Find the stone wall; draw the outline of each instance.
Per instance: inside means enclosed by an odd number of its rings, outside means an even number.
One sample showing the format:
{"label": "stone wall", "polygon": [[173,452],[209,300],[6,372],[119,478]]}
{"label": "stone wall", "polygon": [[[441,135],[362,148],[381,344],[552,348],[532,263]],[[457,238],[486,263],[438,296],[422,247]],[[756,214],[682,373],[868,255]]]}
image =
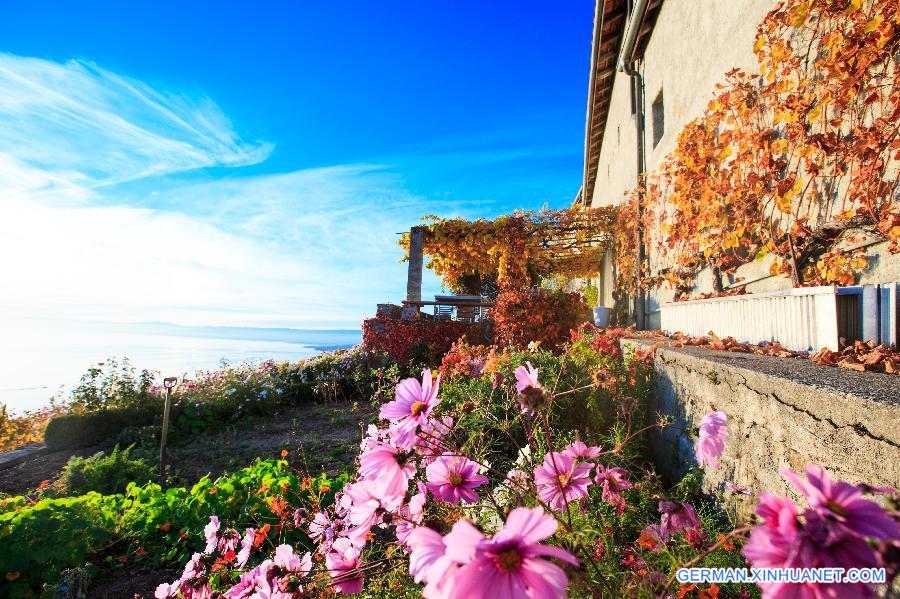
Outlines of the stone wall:
{"label": "stone wall", "polygon": [[[704,486],[705,490],[723,489],[727,481],[755,492],[767,491],[779,494],[792,494],[777,470],[784,465],[799,471],[809,462],[823,466],[831,475],[848,481],[900,488],[900,376],[872,373],[862,373],[821,366],[805,360],[710,351],[705,349],[659,347],[656,354],[657,382],[651,412],[670,417],[675,423],[652,436],[651,445],[657,466],[666,483],[679,479],[695,461],[693,446],[696,428],[705,413],[720,410],[728,415],[728,438],[719,469],[705,471]],[[727,493],[728,505],[743,519],[753,513],[753,501],[740,495]],[[624,344],[631,346],[642,342],[628,341]]]}

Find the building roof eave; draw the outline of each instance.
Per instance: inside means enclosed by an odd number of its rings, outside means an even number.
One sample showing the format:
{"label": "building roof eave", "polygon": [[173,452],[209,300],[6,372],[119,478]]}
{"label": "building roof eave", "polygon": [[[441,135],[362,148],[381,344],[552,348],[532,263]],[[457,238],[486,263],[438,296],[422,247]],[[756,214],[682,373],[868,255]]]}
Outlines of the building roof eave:
{"label": "building roof eave", "polygon": [[[622,37],[628,24],[628,0],[596,0],[595,9],[585,133],[584,163],[583,180],[580,193],[576,200],[586,206],[591,205],[598,166],[598,159],[606,124],[615,74],[622,43]],[[637,40],[630,57],[632,61],[641,55],[654,26],[656,17],[664,0],[649,0],[645,9]]]}

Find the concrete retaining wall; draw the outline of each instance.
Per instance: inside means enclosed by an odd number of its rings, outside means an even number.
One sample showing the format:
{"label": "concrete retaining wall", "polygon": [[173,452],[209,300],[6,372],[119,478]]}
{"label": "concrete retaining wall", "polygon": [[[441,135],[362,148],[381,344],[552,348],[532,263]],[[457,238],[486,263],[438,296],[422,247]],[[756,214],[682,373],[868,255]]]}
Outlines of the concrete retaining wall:
{"label": "concrete retaining wall", "polygon": [[[833,476],[853,482],[900,487],[900,376],[874,373],[862,373],[817,365],[807,360],[756,356],[702,349],[659,347],[656,354],[657,382],[651,412],[670,417],[675,423],[652,436],[651,445],[659,472],[669,484],[682,476],[695,461],[693,445],[696,429],[704,414],[716,410],[727,413],[729,438],[718,470],[705,470],[704,489],[722,489],[727,481],[756,492],[767,491],[779,494],[792,494],[777,470],[784,465],[800,471],[808,462],[821,465]],[[729,506],[743,519],[752,513],[753,501],[739,495],[727,494]],[[643,342],[626,341],[624,345],[632,347]]]}

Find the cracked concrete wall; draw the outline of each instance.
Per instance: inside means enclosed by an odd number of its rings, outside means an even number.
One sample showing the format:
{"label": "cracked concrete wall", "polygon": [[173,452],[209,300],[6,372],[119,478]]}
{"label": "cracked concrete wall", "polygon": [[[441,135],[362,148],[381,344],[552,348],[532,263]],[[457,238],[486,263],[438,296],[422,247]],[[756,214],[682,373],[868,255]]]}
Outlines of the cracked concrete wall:
{"label": "cracked concrete wall", "polygon": [[[728,481],[757,493],[767,491],[782,495],[793,493],[778,472],[783,465],[801,471],[807,463],[820,464],[833,476],[853,482],[900,487],[900,384],[886,383],[888,391],[895,390],[893,398],[877,398],[816,384],[817,366],[804,362],[781,368],[787,373],[793,368],[803,371],[808,383],[773,375],[763,369],[736,367],[679,350],[660,347],[656,354],[656,391],[649,412],[668,416],[675,421],[672,425],[652,435],[651,446],[658,469],[668,484],[678,480],[695,461],[693,443],[702,416],[711,411],[722,411],[728,415],[728,438],[719,469],[705,468],[704,487],[707,491],[722,490]],[[726,493],[726,502],[741,519],[749,518],[754,508],[754,501],[742,495]],[[732,360],[741,358],[751,364],[780,359],[730,356]]]}

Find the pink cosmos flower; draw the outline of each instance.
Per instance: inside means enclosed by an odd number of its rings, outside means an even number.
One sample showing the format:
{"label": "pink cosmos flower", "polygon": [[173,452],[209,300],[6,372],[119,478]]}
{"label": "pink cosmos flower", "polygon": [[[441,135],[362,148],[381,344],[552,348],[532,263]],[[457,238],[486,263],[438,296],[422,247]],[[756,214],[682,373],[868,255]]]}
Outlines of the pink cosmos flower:
{"label": "pink cosmos flower", "polygon": [[533,367],[529,360],[525,365],[521,365],[515,369],[514,373],[516,378],[516,391],[521,394],[527,387],[540,387],[540,384],[538,376],[539,370]]}
{"label": "pink cosmos flower", "polygon": [[474,558],[477,546],[484,539],[484,535],[467,521],[459,520],[454,525],[450,533],[443,537],[435,531],[426,527],[417,527],[410,536],[408,546],[411,550],[410,559],[410,573],[416,582],[427,582],[422,596],[428,598],[445,598],[453,596],[452,592],[454,576],[462,565],[468,563]]}
{"label": "pink cosmos flower", "polygon": [[551,452],[546,455],[543,464],[533,469],[538,496],[553,509],[564,509],[566,505],[587,496],[589,487],[592,482],[590,476],[591,464],[577,461],[572,455],[564,452]]}
{"label": "pink cosmos flower", "polygon": [[446,416],[439,420],[433,420],[426,423],[422,426],[420,432],[415,441],[415,450],[417,454],[423,457],[422,463],[426,466],[430,464],[434,459],[444,454],[447,450],[443,441],[453,428],[454,422],[452,417]]}
{"label": "pink cosmos flower", "polygon": [[352,503],[346,518],[348,525],[353,526],[346,532],[347,536],[358,548],[365,545],[367,536],[372,527],[381,522],[384,513],[392,513],[399,507],[403,500],[403,495],[394,496],[386,495],[381,487],[366,479],[354,483],[347,494]]}
{"label": "pink cosmos flower", "polygon": [[524,365],[520,365],[514,372],[516,379],[516,388],[521,411],[530,415],[534,415],[536,409],[543,405],[545,398],[545,392],[538,379],[538,369],[534,368],[529,361]]}
{"label": "pink cosmos flower", "polygon": [[376,441],[360,456],[360,465],[359,472],[362,477],[377,481],[384,493],[391,495],[405,494],[410,480],[415,474],[416,469],[413,461],[411,452],[401,450],[392,445]]}
{"label": "pink cosmos flower", "polygon": [[[205,580],[206,573],[201,561],[203,555],[199,553],[194,553],[189,561],[186,565],[182,575],[179,580],[169,586],[169,590],[176,585],[184,599],[206,599],[210,598],[212,593],[210,585]],[[157,591],[160,590],[158,586]]]}
{"label": "pink cosmos flower", "polygon": [[440,402],[438,395],[440,376],[433,382],[431,370],[425,369],[421,383],[414,378],[403,379],[398,383],[394,400],[383,405],[380,411],[380,418],[389,420],[392,424],[391,431],[392,439],[399,448],[408,449],[413,446],[418,428],[426,423],[436,405]]}
{"label": "pink cosmos flower", "polygon": [[457,504],[461,501],[471,503],[477,501],[478,495],[473,489],[488,483],[487,477],[478,474],[479,464],[462,456],[439,457],[426,468],[427,487],[437,500]]}
{"label": "pink cosmos flower", "polygon": [[379,429],[374,423],[367,426],[366,436],[362,440],[360,444],[360,453],[367,451],[372,444],[381,440],[385,440],[389,438],[389,431],[387,428],[383,429]]}
{"label": "pink cosmos flower", "polygon": [[759,497],[756,512],[762,519],[762,524],[754,527],[749,540],[742,550],[743,554],[757,567],[779,567],[783,564],[788,563],[788,557],[792,551],[792,546],[800,528],[795,504],[786,497],[778,497],[769,493],[762,493]]}
{"label": "pink cosmos flower", "polygon": [[224,592],[224,596],[228,599],[248,599],[254,594],[262,571],[261,567],[257,566],[251,570],[242,573],[237,584]]}
{"label": "pink cosmos flower", "polygon": [[219,552],[223,555],[235,550],[241,538],[239,534],[236,530],[229,528],[219,538],[217,546]]}
{"label": "pink cosmos flower", "polygon": [[415,582],[420,583],[425,582],[430,576],[437,579],[442,578],[444,573],[451,562],[445,558],[446,549],[443,536],[436,531],[425,526],[420,526],[411,531],[406,544],[411,550],[409,561],[409,571]]}
{"label": "pink cosmos flower", "polygon": [[273,560],[267,560],[259,566],[260,572],[256,579],[255,593],[251,597],[262,599],[291,599],[304,590],[297,580],[306,577],[312,569],[312,560],[309,552],[305,553],[303,557],[297,556],[290,545],[282,544],[276,548]]}
{"label": "pink cosmos flower", "polygon": [[237,560],[236,564],[238,568],[243,568],[246,564],[252,551],[255,537],[255,529],[251,528],[247,528],[241,542],[241,547],[237,555]]}
{"label": "pink cosmos flower", "polygon": [[[830,529],[831,523],[822,518],[815,509],[807,509],[803,514],[805,522],[799,520],[794,503],[786,498],[764,493],[760,495],[757,511],[763,522],[754,527],[742,553],[755,568],[776,568],[877,567],[882,565],[878,555],[864,539],[850,534],[837,538]],[[876,596],[872,587],[864,584],[826,584],[809,582],[800,584],[782,583],[770,583],[760,584],[765,599],[830,597],[867,598]]]}
{"label": "pink cosmos flower", "polygon": [[337,527],[335,526],[336,520],[332,520],[326,512],[317,512],[309,524],[309,529],[310,537],[318,542],[318,552],[323,554],[330,550],[332,543],[337,532]]}
{"label": "pink cosmos flower", "polygon": [[698,465],[702,468],[706,463],[713,469],[719,468],[717,458],[722,454],[727,436],[727,415],[722,412],[710,412],[703,417],[699,429],[699,437],[695,444],[695,449]]}
{"label": "pink cosmos flower", "polygon": [[258,572],[250,599],[291,599],[303,594],[303,589],[298,579],[305,577],[312,568],[311,556],[307,552],[302,559],[295,555],[290,545],[281,545],[276,549],[275,560],[266,560],[258,566]]}
{"label": "pink cosmos flower", "polygon": [[348,511],[353,503],[350,493],[353,487],[353,484],[348,482],[344,486],[340,492],[336,493],[335,498],[335,508],[339,513]]}
{"label": "pink cosmos flower", "polygon": [[572,456],[573,458],[592,459],[599,457],[601,449],[595,446],[587,446],[584,442],[577,440],[565,448],[563,452]]}
{"label": "pink cosmos flower", "polygon": [[508,472],[504,483],[507,487],[520,493],[528,488],[530,480],[527,473],[521,470],[514,468]]}
{"label": "pink cosmos flower", "polygon": [[177,580],[174,584],[162,583],[155,588],[154,599],[168,599],[177,597],[179,590],[179,585]]}
{"label": "pink cosmos flower", "polygon": [[363,582],[362,574],[357,568],[359,562],[360,550],[346,538],[339,538],[333,543],[331,551],[326,556],[326,566],[334,580],[334,586],[341,594],[356,594],[362,590]]}
{"label": "pink cosmos flower", "polygon": [[726,491],[737,494],[740,494],[750,496],[753,494],[749,489],[735,485],[732,481],[726,481],[724,486]]}
{"label": "pink cosmos flower", "polygon": [[863,497],[863,487],[831,479],[824,468],[810,464],[806,466],[807,481],[786,467],[780,470],[781,474],[805,496],[811,508],[817,512],[829,525],[830,537],[836,539],[846,534],[885,540],[900,540],[900,530],[895,522],[880,505]]}
{"label": "pink cosmos flower", "polygon": [[211,554],[216,548],[218,540],[218,532],[220,525],[218,517],[214,515],[210,517],[210,522],[205,526],[204,531],[206,542],[207,543],[204,552],[206,554]]}
{"label": "pink cosmos flower", "polygon": [[194,553],[186,565],[181,577],[180,576],[180,581],[191,581],[202,576],[204,573],[204,569],[201,563],[202,554],[198,553]]}
{"label": "pink cosmos flower", "polygon": [[406,506],[402,506],[399,514],[401,517],[397,523],[394,533],[398,544],[406,545],[411,534],[418,526],[405,517]]}
{"label": "pink cosmos flower", "polygon": [[398,542],[402,544],[406,544],[411,533],[423,519],[424,515],[424,509],[427,499],[426,495],[427,489],[423,483],[417,482],[419,493],[413,495],[408,503],[401,506],[399,512],[400,519],[397,523],[395,533]]}
{"label": "pink cosmos flower", "polygon": [[660,526],[661,530],[661,538],[665,541],[672,536],[680,532],[690,529],[699,529],[702,525],[694,509],[690,504],[667,501],[661,501],[659,505],[659,509],[662,513]]}
{"label": "pink cosmos flower", "polygon": [[274,565],[281,569],[282,572],[287,572],[304,576],[308,574],[312,568],[312,561],[310,552],[305,553],[302,558],[294,553],[291,545],[283,544],[276,547],[273,561]]}
{"label": "pink cosmos flower", "polygon": [[421,522],[424,515],[424,508],[427,502],[427,488],[425,484],[421,482],[417,482],[417,487],[418,493],[412,496],[408,504],[408,510],[410,518],[416,522]]}
{"label": "pink cosmos flower", "polygon": [[182,582],[179,589],[184,599],[211,599],[213,595],[210,584],[197,581],[193,583],[186,582]]}
{"label": "pink cosmos flower", "polygon": [[616,507],[616,512],[618,516],[624,512],[626,505],[624,500],[620,491],[632,488],[634,485],[627,480],[628,472],[626,469],[619,467],[608,468],[602,464],[598,464],[596,472],[595,481],[598,485],[602,485],[602,499],[607,503]]}
{"label": "pink cosmos flower", "polygon": [[474,557],[454,574],[451,598],[484,599],[511,599],[520,597],[534,599],[558,599],[566,596],[568,581],[566,574],[560,567],[541,558],[549,557],[559,559],[574,565],[578,565],[578,560],[565,550],[539,543],[554,534],[558,526],[556,520],[539,508],[516,508],[509,515],[503,528],[490,539],[486,539],[477,544]]}

